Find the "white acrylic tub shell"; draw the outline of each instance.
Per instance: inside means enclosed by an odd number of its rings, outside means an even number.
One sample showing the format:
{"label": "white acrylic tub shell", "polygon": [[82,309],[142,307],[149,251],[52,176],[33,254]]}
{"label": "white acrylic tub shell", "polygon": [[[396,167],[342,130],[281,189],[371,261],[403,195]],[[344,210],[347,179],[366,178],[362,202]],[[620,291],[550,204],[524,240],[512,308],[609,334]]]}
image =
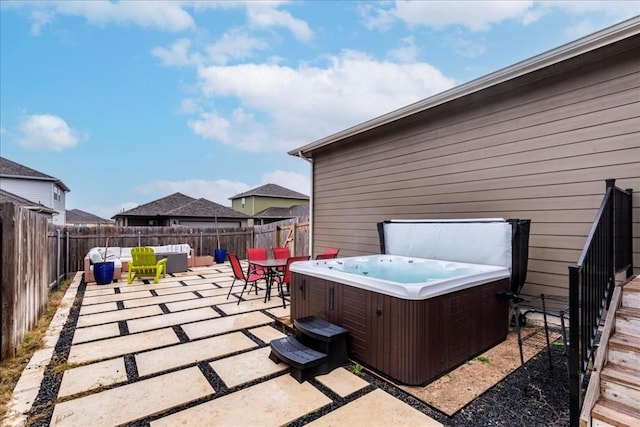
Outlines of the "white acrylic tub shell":
{"label": "white acrylic tub shell", "polygon": [[[467,263],[392,255],[372,255],[366,256],[295,262],[290,267],[292,272],[298,273],[336,282],[399,298],[411,300],[422,300],[510,277],[509,269],[501,266]],[[389,268],[410,269],[414,272],[421,271],[451,272],[455,271],[461,274],[454,277],[439,279],[431,279],[426,276],[422,279],[407,283],[377,278],[370,275],[364,275],[341,271],[348,264],[352,269],[354,265],[361,265],[363,270],[372,269],[367,267],[378,264]]]}

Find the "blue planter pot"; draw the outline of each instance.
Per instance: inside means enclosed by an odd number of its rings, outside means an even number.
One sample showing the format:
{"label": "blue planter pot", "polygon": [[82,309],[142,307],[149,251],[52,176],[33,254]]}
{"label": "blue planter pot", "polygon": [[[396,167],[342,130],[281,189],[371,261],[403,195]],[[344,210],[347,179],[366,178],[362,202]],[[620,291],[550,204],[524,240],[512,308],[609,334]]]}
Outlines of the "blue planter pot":
{"label": "blue planter pot", "polygon": [[214,258],[216,263],[224,263],[226,259],[226,249],[215,249],[214,252]]}
{"label": "blue planter pot", "polygon": [[108,284],[113,281],[114,273],[114,262],[99,262],[94,264],[93,267],[94,276],[97,284],[100,285]]}

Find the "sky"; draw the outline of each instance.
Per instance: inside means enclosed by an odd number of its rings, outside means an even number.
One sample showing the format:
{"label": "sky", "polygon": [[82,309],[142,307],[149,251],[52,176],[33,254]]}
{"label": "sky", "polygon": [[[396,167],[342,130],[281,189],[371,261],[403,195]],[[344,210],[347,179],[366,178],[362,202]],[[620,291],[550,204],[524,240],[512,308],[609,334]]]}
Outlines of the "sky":
{"label": "sky", "polygon": [[304,1],[15,1],[1,0],[0,5],[0,155],[61,180],[71,190],[66,197],[67,209],[80,209],[105,218],[176,192],[230,206],[229,197],[267,183],[274,183],[310,196],[311,169],[309,163],[286,152],[516,63],[640,14],[640,1]]}

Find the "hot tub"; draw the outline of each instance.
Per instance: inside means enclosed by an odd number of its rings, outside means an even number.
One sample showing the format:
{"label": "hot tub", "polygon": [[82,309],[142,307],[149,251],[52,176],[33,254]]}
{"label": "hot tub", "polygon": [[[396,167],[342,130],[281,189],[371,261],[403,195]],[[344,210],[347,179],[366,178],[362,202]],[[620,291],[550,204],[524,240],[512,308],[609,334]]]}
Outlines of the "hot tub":
{"label": "hot tub", "polygon": [[529,220],[506,220],[497,218],[462,220],[391,220],[378,224],[382,255],[373,255],[294,263],[291,267],[291,319],[312,315],[320,316],[349,330],[349,351],[352,358],[399,383],[418,385],[427,383],[504,340],[508,332],[509,295],[519,292],[526,276]]}
{"label": "hot tub", "polygon": [[374,255],[358,257],[293,263],[291,267],[291,319],[312,315],[317,315],[349,330],[349,350],[352,358],[399,383],[414,385],[425,384],[505,339],[508,331],[508,302],[497,295],[508,288],[509,270],[504,267],[432,260],[403,256]]}

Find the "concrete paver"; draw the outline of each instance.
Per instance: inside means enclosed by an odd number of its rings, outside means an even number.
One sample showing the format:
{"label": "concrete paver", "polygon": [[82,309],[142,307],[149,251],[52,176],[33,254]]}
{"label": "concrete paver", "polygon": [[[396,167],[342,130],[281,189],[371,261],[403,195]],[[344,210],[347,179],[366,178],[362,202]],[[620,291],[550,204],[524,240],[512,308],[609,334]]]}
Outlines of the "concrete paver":
{"label": "concrete paver", "polygon": [[327,374],[318,376],[315,378],[321,383],[343,398],[368,386],[369,383],[351,372],[343,368],[337,368]]}
{"label": "concrete paver", "polygon": [[85,315],[98,313],[117,310],[118,308],[116,302],[104,302],[106,303],[101,303],[90,305],[83,305],[80,311],[80,316]]}
{"label": "concrete paver", "polygon": [[281,338],[285,336],[285,334],[278,330],[268,325],[260,327],[251,329],[248,331],[267,344],[269,344],[272,340]]}
{"label": "concrete paver", "polygon": [[61,403],[56,405],[52,417],[52,426],[112,426],[133,421],[139,418],[160,412],[177,405],[186,403],[215,392],[198,368],[193,367],[177,372],[170,373]]}
{"label": "concrete paver", "polygon": [[107,302],[123,301],[124,300],[134,298],[140,298],[152,296],[152,293],[148,290],[139,291],[126,293],[112,293],[105,295],[93,296],[89,296],[85,295],[83,302],[83,309],[85,305],[96,304]]}
{"label": "concrete paver", "polygon": [[345,426],[419,426],[423,427],[442,426],[442,424],[382,390],[377,389],[351,402],[306,425],[315,427]]}
{"label": "concrete paver", "polygon": [[233,316],[229,316],[203,321],[183,325],[182,328],[190,339],[194,339],[242,329],[267,324],[274,320],[262,313],[258,312],[251,312]]}
{"label": "concrete paver", "polygon": [[171,328],[166,328],[153,331],[90,342],[71,346],[68,361],[70,363],[85,363],[93,361],[101,360],[130,353],[133,353],[161,346],[178,343],[179,339]]}
{"label": "concrete paver", "polygon": [[273,379],[165,417],[151,423],[152,427],[186,425],[193,427],[198,426],[283,426],[332,402],[329,398],[307,382],[300,384],[288,374]]}
{"label": "concrete paver", "polygon": [[127,321],[129,332],[132,333],[151,330],[169,326],[178,325],[188,323],[195,321],[209,319],[219,317],[219,314],[210,307],[200,308],[200,309],[183,311],[172,313],[167,313],[160,315],[141,318],[130,320]]}
{"label": "concrete paver", "polygon": [[210,363],[211,366],[221,378],[229,388],[233,387],[279,372],[286,370],[289,366],[283,363],[277,364],[268,358],[270,351],[270,347],[265,347],[259,349],[218,360]]}
{"label": "concrete paver", "polygon": [[77,327],[82,327],[114,322],[141,317],[162,314],[161,307],[157,306],[151,306],[129,309],[120,310],[101,313],[90,314],[85,316],[80,316],[77,323]]}
{"label": "concrete paver", "polygon": [[120,330],[117,323],[108,323],[99,325],[82,328],[77,328],[75,331],[72,344],[77,344],[103,338],[115,337],[120,335]]}
{"label": "concrete paver", "polygon": [[247,349],[258,346],[257,344],[245,335],[239,332],[232,333],[155,350],[149,351],[135,355],[138,373],[142,376],[190,364]]}
{"label": "concrete paver", "polygon": [[228,301],[226,298],[226,294],[211,297],[199,298],[194,297],[194,298],[187,301],[181,301],[170,303],[166,303],[166,307],[172,312],[179,311],[201,307],[205,307],[220,304],[220,303],[233,302],[238,301],[234,296],[230,296]]}
{"label": "concrete paver", "polygon": [[[259,310],[270,308],[278,306],[282,306],[282,300],[278,297],[273,297],[265,303],[263,302],[264,298],[264,294],[258,298],[253,299],[246,301],[241,301],[239,305],[236,302],[227,304],[221,304],[217,307],[228,315],[242,313],[250,311]],[[243,297],[246,298],[246,295]],[[252,297],[254,296],[252,293]]]}
{"label": "concrete paver", "polygon": [[57,397],[63,397],[105,386],[127,381],[127,375],[123,358],[117,358],[108,360],[70,369],[64,372],[59,392]]}
{"label": "concrete paver", "polygon": [[140,298],[127,300],[123,301],[124,308],[130,308],[141,307],[150,305],[159,304],[170,302],[179,301],[198,298],[195,294],[191,292],[182,292],[178,293],[160,296],[151,296],[144,298]]}

